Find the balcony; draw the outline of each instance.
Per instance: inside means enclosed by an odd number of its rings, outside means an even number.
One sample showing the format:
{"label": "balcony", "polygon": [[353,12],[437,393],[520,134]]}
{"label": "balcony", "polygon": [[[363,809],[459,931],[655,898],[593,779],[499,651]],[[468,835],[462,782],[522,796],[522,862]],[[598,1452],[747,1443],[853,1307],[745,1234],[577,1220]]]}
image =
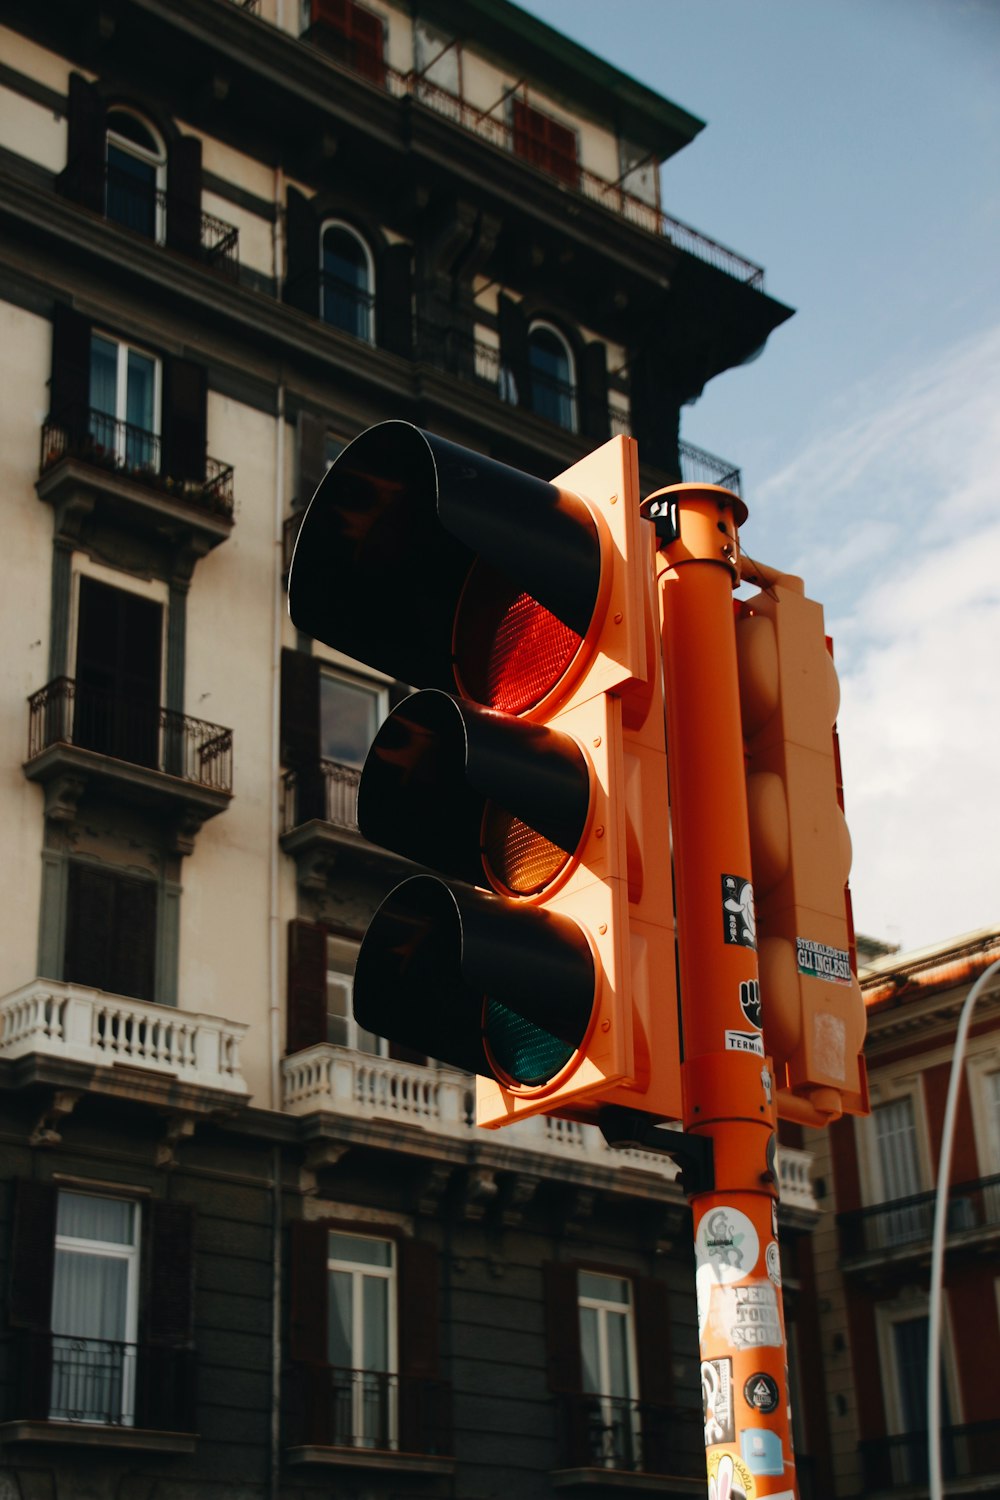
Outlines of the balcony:
{"label": "balcony", "polygon": [[[986,1422],[941,1428],[941,1454],[942,1474],[950,1493],[962,1492],[995,1494],[1000,1483],[1000,1423]],[[862,1441],[859,1445],[865,1494],[895,1493],[902,1487],[912,1487],[908,1493],[919,1495],[928,1491],[928,1438],[926,1432],[915,1432]]]}
{"label": "balcony", "polygon": [[177,478],[162,472],[160,436],[81,405],[48,417],[42,427],[39,478],[35,486],[40,498],[56,508],[56,532],[76,540],[84,527],[103,520],[172,549],[190,551],[195,558],[204,555],[230,535],[233,524],[233,467],[207,456],[203,478]]}
{"label": "balcony", "polygon": [[287,1456],[291,1461],[428,1474],[450,1474],[454,1468],[450,1415],[451,1393],[448,1383],[377,1371],[363,1371],[300,1363],[292,1366],[289,1408],[291,1445]]}
{"label": "balcony", "polygon": [[283,776],[281,786],[281,847],[297,861],[299,883],[309,888],[322,889],[336,864],[342,868],[347,861],[354,867],[381,870],[400,876],[414,867],[398,856],[367,841],[358,830],[357,805],[361,769],[322,759],[316,766],[287,771]]}
{"label": "balcony", "polygon": [[[180,1010],[59,981],[38,978],[0,1000],[0,1061],[43,1058],[95,1069],[118,1069],[141,1070],[151,1085],[158,1078],[237,1099],[249,1093],[241,1071],[240,1046],[247,1026],[209,1015]],[[116,1092],[114,1077],[95,1078],[90,1086]]]}
{"label": "balcony", "polygon": [[75,818],[79,801],[89,786],[112,788],[117,796],[155,810],[173,824],[176,853],[190,853],[200,824],[227,809],[232,796],[233,731],[159,706],[60,677],[33,694],[29,700],[29,738],[25,774],[46,787],[46,815],[61,822]]}
{"label": "balcony", "polygon": [[[181,198],[167,190],[159,189],[126,170],[105,162],[102,198],[105,218],[138,235],[181,252],[235,281],[239,275],[239,231],[235,226],[201,210],[200,205]],[[57,186],[65,195],[78,201],[91,201],[91,184],[85,180],[91,164],[74,160],[57,177]]]}
{"label": "balcony", "polygon": [[[367,1140],[369,1122],[424,1131],[449,1141],[468,1142],[483,1136],[474,1123],[474,1084],[472,1078],[451,1069],[411,1065],[323,1042],[288,1056],[282,1062],[282,1108],[291,1115],[306,1116],[327,1113],[355,1122]],[[619,1150],[609,1147],[596,1127],[546,1116],[533,1116],[519,1122],[515,1130],[504,1135],[505,1143],[547,1157],[550,1162],[604,1167],[615,1172],[630,1168],[672,1183],[679,1173],[673,1161],[661,1154],[632,1149]],[[820,1212],[810,1180],[811,1158],[808,1152],[781,1146],[778,1157],[782,1210],[794,1209],[814,1220]]]}
{"label": "balcony", "polygon": [[600,1480],[594,1471],[605,1471],[604,1481],[611,1484],[614,1474],[667,1476],[705,1481],[704,1421],[701,1409],[659,1406],[643,1401],[584,1394],[559,1397],[557,1405],[559,1468],[552,1476],[553,1486],[562,1488]]}
{"label": "balcony", "polygon": [[11,1340],[11,1352],[18,1379],[9,1383],[6,1418],[0,1426],[0,1442],[25,1442],[94,1447],[106,1446],[161,1453],[190,1453],[195,1450],[197,1357],[193,1349],[64,1336],[33,1330],[18,1331]]}
{"label": "balcony", "polygon": [[[927,1263],[930,1257],[936,1194],[931,1191],[837,1216],[843,1266],[846,1271],[865,1271],[911,1261]],[[970,1182],[954,1185],[949,1190],[946,1226],[949,1249],[994,1254],[1000,1234],[1000,1174]]]}

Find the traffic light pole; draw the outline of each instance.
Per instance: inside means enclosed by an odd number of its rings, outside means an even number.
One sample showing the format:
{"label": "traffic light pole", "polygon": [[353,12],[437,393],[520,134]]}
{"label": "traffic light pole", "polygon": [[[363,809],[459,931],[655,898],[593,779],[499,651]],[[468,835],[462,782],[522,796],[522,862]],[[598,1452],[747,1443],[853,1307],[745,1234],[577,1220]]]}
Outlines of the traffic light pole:
{"label": "traffic light pole", "polygon": [[692,1207],[707,1467],[711,1494],[790,1499],[797,1494],[791,1436],[787,1362],[777,1230],[777,1182],[774,1085],[762,1033],[732,592],[739,580],[738,526],[747,516],[741,499],[716,486],[680,485],[647,498],[641,512],[658,530],[657,576],[663,651],[683,1046],[682,1083],[685,1133],[711,1142],[715,1180],[685,1182]]}

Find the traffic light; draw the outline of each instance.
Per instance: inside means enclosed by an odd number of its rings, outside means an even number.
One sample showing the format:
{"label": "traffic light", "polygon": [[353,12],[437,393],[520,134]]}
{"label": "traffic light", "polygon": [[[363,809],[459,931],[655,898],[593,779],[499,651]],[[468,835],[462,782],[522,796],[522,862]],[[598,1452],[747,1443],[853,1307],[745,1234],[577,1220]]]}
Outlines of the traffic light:
{"label": "traffic light", "polygon": [[357,817],[364,836],[424,867],[386,896],[360,946],[354,989],[355,1014],[364,1028],[478,1076],[477,1120],[490,1127],[542,1111],[592,1120],[600,1103],[614,1102],[673,1118],[681,1112],[663,707],[653,585],[653,535],[639,520],[636,444],[618,437],[548,483],[401,422],[390,420],[364,432],[335,461],[314,497],[300,531],[289,580],[289,608],[296,626],[353,658],[419,688],[381,725],[361,775]]}
{"label": "traffic light", "polygon": [[822,1115],[869,1112],[863,1049],[866,1024],[864,1002],[853,969],[853,943],[847,882],[851,861],[850,840],[842,809],[834,725],[839,704],[839,688],[819,604],[805,597],[801,580],[785,575],[763,578],[758,570],[759,593],[737,606],[737,652],[747,771],[748,809],[759,966],[760,1010],[764,1047],[776,1065],[778,1115],[808,1121],[810,1104]]}

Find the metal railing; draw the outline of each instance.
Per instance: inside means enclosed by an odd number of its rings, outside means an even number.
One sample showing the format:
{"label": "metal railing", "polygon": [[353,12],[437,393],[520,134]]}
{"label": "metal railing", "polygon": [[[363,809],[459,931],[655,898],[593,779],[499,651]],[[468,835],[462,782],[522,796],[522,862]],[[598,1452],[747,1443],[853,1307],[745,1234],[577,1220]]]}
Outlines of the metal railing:
{"label": "metal railing", "polygon": [[[889,1435],[859,1442],[859,1452],[866,1491],[889,1490],[905,1485],[927,1485],[929,1477],[927,1431],[918,1431],[899,1435]],[[942,1471],[944,1479],[966,1479],[989,1476],[1000,1481],[1000,1424],[994,1421],[941,1428]],[[997,1493],[994,1486],[989,1493]]]}
{"label": "metal railing", "polygon": [[205,458],[205,479],[175,477],[163,471],[162,443],[159,435],[90,407],[72,406],[48,417],[41,428],[40,472],[44,473],[63,458],[73,457],[94,467],[125,475],[136,482],[165,495],[227,519],[232,519],[234,507],[233,467],[209,456]]}
{"label": "metal railing", "polygon": [[[932,1236],[936,1194],[934,1190],[858,1210],[837,1214],[842,1255],[845,1260],[910,1247],[929,1247]],[[949,1190],[947,1229],[949,1236],[971,1231],[1000,1227],[1000,1174],[953,1186]]]}
{"label": "metal railing", "polygon": [[[106,162],[104,166],[102,194],[104,217],[142,237],[193,254],[207,265],[235,279],[239,273],[239,231],[237,227],[201,209],[199,204],[180,197],[167,188],[159,188],[125,169]],[[70,197],[92,201],[85,174],[93,170],[81,158],[67,165],[57,180],[62,190]]]}
{"label": "metal railing", "polygon": [[123,761],[161,771],[202,787],[229,795],[232,791],[233,731],[136,698],[102,690],[68,677],[59,677],[29,697],[29,761],[56,744],[72,745]]}
{"label": "metal railing", "polygon": [[197,1359],[194,1349],[90,1338],[25,1329],[12,1337],[19,1378],[8,1387],[7,1416],[14,1420],[46,1420],[110,1426],[135,1426],[160,1431],[191,1432],[196,1429],[196,1389]]}
{"label": "metal railing", "polygon": [[601,1468],[618,1471],[697,1478],[704,1475],[704,1436],[702,1412],[694,1407],[665,1407],[642,1401],[591,1394],[560,1396],[557,1408],[558,1434],[561,1467]]}
{"label": "metal railing", "polygon": [[302,1444],[387,1452],[402,1451],[424,1455],[450,1456],[453,1447],[450,1418],[450,1386],[444,1382],[379,1371],[366,1371],[299,1362],[292,1367],[290,1417],[292,1441]]}
{"label": "metal railing", "polygon": [[678,445],[681,463],[681,477],[684,482],[695,482],[715,484],[741,495],[741,470],[726,460],[682,440]]}
{"label": "metal railing", "polygon": [[357,804],[361,769],[322,759],[316,766],[287,771],[282,780],[283,831],[287,832],[314,818],[351,831],[357,831]]}

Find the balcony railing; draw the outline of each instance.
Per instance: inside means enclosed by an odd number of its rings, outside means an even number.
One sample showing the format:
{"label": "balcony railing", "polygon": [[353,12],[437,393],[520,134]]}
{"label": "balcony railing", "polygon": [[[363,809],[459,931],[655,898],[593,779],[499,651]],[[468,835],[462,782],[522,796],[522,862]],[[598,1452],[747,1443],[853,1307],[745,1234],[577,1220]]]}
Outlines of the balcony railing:
{"label": "balcony railing", "polygon": [[47,418],[41,432],[40,470],[42,474],[65,457],[74,458],[95,468],[123,475],[169,498],[231,520],[233,515],[233,468],[211,457],[205,459],[205,479],[179,478],[163,473],[161,440],[159,435],[89,407],[78,406],[65,409]]}
{"label": "balcony railing", "polygon": [[363,342],[371,344],[375,342],[375,296],[368,288],[358,286],[328,272],[318,269],[299,273],[287,281],[286,298],[295,306],[307,307],[329,326],[340,330]]}
{"label": "balcony railing", "polygon": [[446,1382],[408,1377],[398,1374],[301,1363],[293,1366],[289,1408],[291,1441],[295,1444],[445,1457],[452,1453],[450,1413],[450,1388]]}
{"label": "balcony railing", "polygon": [[[164,189],[113,163],[105,163],[102,195],[105,218],[143,237],[192,254],[209,266],[234,279],[239,275],[238,228],[211,214],[202,211],[199,205]],[[68,164],[58,179],[61,188],[70,197],[91,201],[91,185],[86,177],[91,165],[79,159]]]}
{"label": "balcony railing", "polygon": [[8,1386],[7,1420],[60,1421],[119,1427],[136,1427],[174,1433],[195,1431],[197,1358],[194,1349],[140,1344],[27,1330],[18,1332],[13,1340],[18,1379]]}
{"label": "balcony railing", "polygon": [[185,1082],[244,1095],[248,1088],[241,1072],[240,1045],[247,1026],[208,1015],[180,1010],[59,981],[37,979],[0,1000],[0,1057],[13,1060],[36,1053],[101,1066],[121,1064],[175,1077]]}
{"label": "balcony railing", "polygon": [[700,1409],[681,1407],[664,1407],[641,1401],[585,1394],[560,1397],[558,1407],[560,1466],[568,1468],[602,1468],[610,1470],[695,1478],[704,1476],[705,1455],[703,1418]]}
{"label": "balcony railing", "polygon": [[361,773],[360,768],[347,766],[323,759],[316,767],[287,771],[282,781],[283,833],[313,819],[318,819],[355,833],[358,829],[357,818],[358,789]]}
{"label": "balcony railing", "polygon": [[741,470],[726,460],[681,440],[679,447],[682,480],[686,482],[715,484],[741,495]]}
{"label": "balcony railing", "polygon": [[[865,1492],[893,1490],[901,1486],[928,1484],[928,1434],[924,1431],[862,1441],[859,1445]],[[1000,1477],[1000,1424],[994,1421],[941,1428],[942,1475],[946,1480],[983,1479],[989,1475],[993,1481],[987,1492],[995,1495]],[[979,1492],[987,1493],[981,1485],[976,1487]]]}
{"label": "balcony railing", "polygon": [[[843,1260],[910,1249],[928,1249],[932,1237],[936,1191],[928,1192],[837,1215]],[[1000,1228],[1000,1174],[950,1187],[946,1222],[949,1235]]]}
{"label": "balcony railing", "polygon": [[153,769],[215,792],[232,794],[233,731],[135,698],[101,690],[63,676],[52,681],[29,698],[29,762],[55,744],[72,745],[136,765]]}

